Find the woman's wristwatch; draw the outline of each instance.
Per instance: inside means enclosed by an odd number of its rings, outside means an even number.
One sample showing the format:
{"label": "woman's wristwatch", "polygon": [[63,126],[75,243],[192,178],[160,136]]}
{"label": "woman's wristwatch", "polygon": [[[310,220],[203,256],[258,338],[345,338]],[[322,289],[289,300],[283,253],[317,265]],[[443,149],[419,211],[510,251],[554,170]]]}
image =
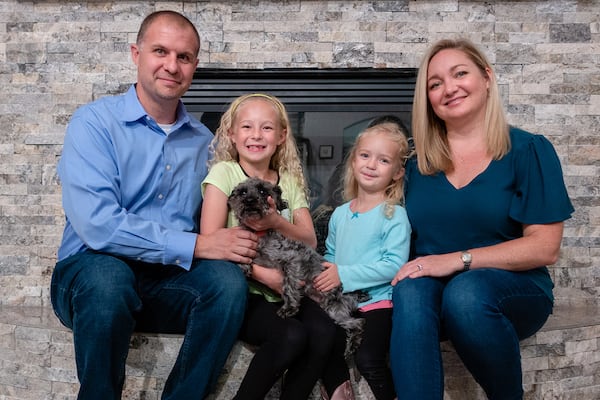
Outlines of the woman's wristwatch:
{"label": "woman's wristwatch", "polygon": [[472,261],[472,256],[470,252],[468,251],[463,251],[461,254],[461,259],[463,263],[463,272],[468,271],[470,268]]}

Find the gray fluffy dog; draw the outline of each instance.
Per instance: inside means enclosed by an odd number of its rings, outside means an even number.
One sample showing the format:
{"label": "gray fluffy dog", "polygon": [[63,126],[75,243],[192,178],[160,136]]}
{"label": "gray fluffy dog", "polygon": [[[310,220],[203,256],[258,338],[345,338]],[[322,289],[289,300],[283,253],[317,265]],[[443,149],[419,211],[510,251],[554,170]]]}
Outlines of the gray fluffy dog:
{"label": "gray fluffy dog", "polygon": [[[280,269],[283,273],[283,304],[278,311],[278,315],[283,318],[295,315],[299,310],[301,298],[306,295],[317,302],[337,324],[347,331],[346,356],[354,352],[360,343],[364,320],[351,316],[357,306],[357,294],[344,294],[340,287],[327,292],[320,292],[313,287],[313,281],[324,269],[321,262],[326,261],[313,249],[300,241],[289,239],[274,230],[270,230],[259,236],[257,254],[253,262],[264,267]],[[250,219],[263,217],[269,209],[268,197],[272,197],[276,205],[278,211],[286,209],[288,204],[281,198],[282,191],[279,187],[258,178],[250,178],[235,187],[228,199],[228,206],[233,211],[241,226],[246,229],[251,230],[244,222]],[[251,270],[249,265],[241,265],[248,276]]]}

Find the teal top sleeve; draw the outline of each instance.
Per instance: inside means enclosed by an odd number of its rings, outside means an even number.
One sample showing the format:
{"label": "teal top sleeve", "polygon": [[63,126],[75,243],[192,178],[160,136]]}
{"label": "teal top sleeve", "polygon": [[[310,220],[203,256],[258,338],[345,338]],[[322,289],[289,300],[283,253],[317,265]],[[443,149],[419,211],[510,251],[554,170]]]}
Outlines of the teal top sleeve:
{"label": "teal top sleeve", "polygon": [[515,129],[513,133],[515,184],[515,190],[510,209],[510,216],[515,220],[527,224],[534,224],[558,222],[569,218],[574,210],[569,199],[563,180],[563,174],[559,159],[551,143],[544,137],[540,135],[531,135]]}

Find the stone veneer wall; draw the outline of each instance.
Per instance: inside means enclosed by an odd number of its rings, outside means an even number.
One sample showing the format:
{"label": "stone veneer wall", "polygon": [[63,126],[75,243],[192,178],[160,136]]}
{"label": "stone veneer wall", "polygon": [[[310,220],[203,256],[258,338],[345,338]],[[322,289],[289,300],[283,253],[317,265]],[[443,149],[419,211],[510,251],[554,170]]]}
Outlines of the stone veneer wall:
{"label": "stone veneer wall", "polygon": [[196,23],[202,38],[200,67],[245,68],[341,68],[364,67],[385,68],[416,67],[426,47],[436,39],[462,34],[481,44],[495,64],[510,122],[525,129],[545,135],[554,143],[562,161],[566,182],[577,212],[566,224],[561,259],[550,269],[558,288],[554,291],[560,303],[600,304],[600,6],[599,0],[506,1],[318,1],[314,0],[184,1],[96,1],[0,0],[0,227],[0,305],[48,305],[49,282],[63,225],[59,183],[55,171],[67,122],[76,107],[99,97],[124,91],[136,77],[127,46],[134,41],[140,21],[151,11],[167,8],[182,11]]}

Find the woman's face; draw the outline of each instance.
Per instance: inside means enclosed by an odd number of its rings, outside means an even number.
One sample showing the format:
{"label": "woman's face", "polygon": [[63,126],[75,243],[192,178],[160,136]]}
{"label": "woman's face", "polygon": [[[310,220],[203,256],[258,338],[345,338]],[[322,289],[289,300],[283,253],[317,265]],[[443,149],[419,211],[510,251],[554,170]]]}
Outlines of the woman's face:
{"label": "woman's face", "polygon": [[484,75],[473,61],[462,51],[455,49],[444,49],[431,58],[428,66],[427,77],[427,91],[429,101],[436,115],[446,123],[459,122],[465,119],[484,118],[491,71],[486,70]]}

